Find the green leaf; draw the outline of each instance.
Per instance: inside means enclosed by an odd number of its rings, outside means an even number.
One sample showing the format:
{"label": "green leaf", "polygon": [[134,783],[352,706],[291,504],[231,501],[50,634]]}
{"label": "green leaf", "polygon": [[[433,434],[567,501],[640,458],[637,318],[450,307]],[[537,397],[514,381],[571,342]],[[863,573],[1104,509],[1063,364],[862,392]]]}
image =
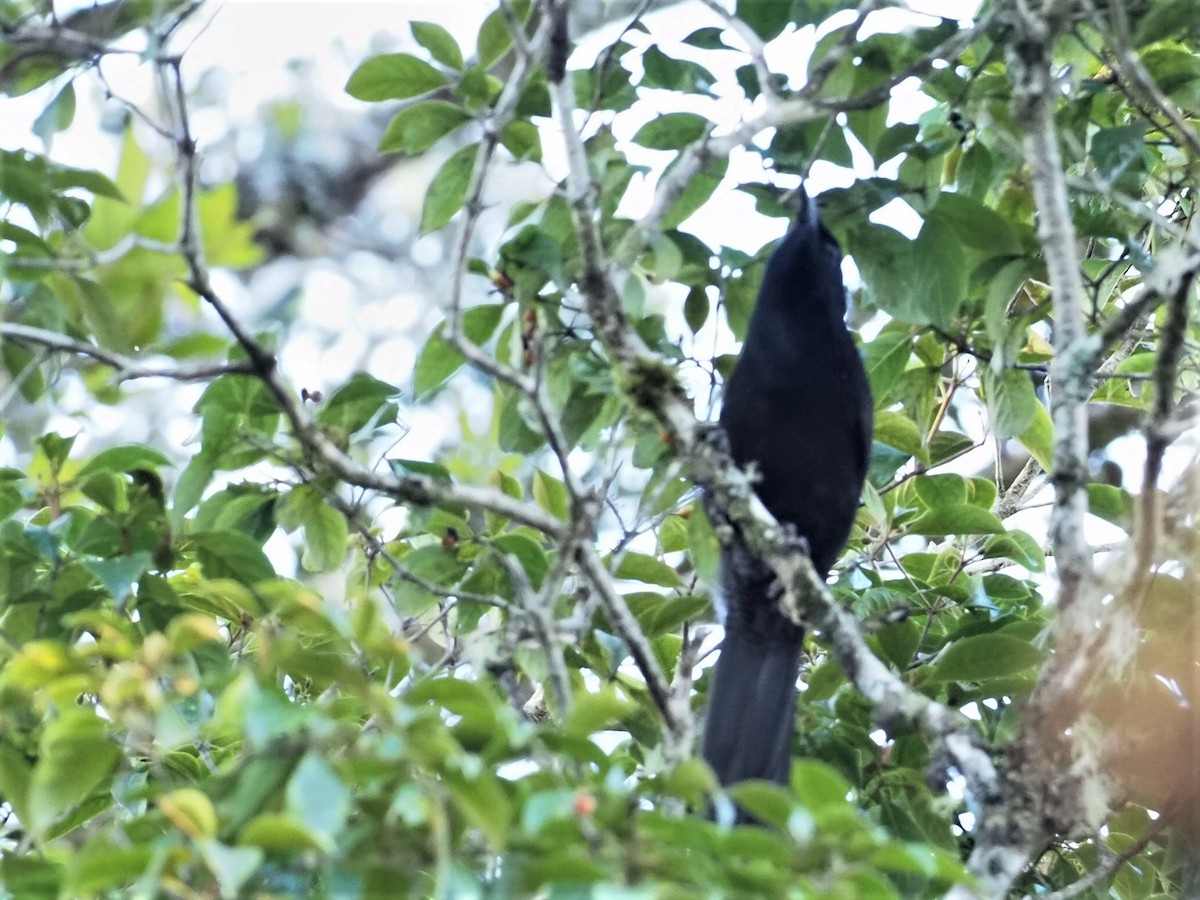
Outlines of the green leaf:
{"label": "green leaf", "polygon": [[195,455],[188,463],[180,474],[176,482],[171,511],[171,525],[178,525],[186,514],[192,510],[200,500],[215,474],[212,466],[203,455]]}
{"label": "green leaf", "polygon": [[913,488],[918,498],[925,507],[931,509],[954,504],[965,504],[968,500],[967,482],[962,476],[951,474],[933,475],[923,475],[913,479]]}
{"label": "green leaf", "polygon": [[935,465],[959,455],[973,448],[977,443],[967,436],[957,432],[941,430],[934,435],[929,447],[930,464]]}
{"label": "green leaf", "polygon": [[327,399],[315,418],[322,427],[336,430],[346,436],[353,435],[370,426],[376,427],[393,422],[398,411],[394,399],[399,393],[399,389],[366,373],[358,372],[351,376],[350,380],[336,389]]}
{"label": "green leaf", "polygon": [[695,335],[707,322],[710,310],[710,303],[707,292],[703,286],[696,285],[690,289],[684,304],[684,317],[689,328]]}
{"label": "green leaf", "polygon": [[241,896],[242,888],[261,866],[266,855],[258,847],[230,847],[210,838],[195,842],[206,864],[217,880],[223,898]]}
{"label": "green leaf", "polygon": [[676,571],[670,566],[653,556],[636,552],[628,551],[620,559],[615,573],[616,578],[632,580],[664,587],[678,587],[682,585],[682,581]]}
{"label": "green leaf", "polygon": [[[447,588],[456,583],[466,571],[466,565],[458,559],[457,555],[437,544],[420,547],[407,554],[401,561],[404,569],[426,582]],[[435,604],[442,597],[399,577],[394,584],[395,601],[399,611],[411,615],[417,615]]]}
{"label": "green leaf", "polygon": [[709,93],[716,80],[712,73],[703,66],[693,61],[671,57],[666,54],[656,45],[651,45],[642,56],[643,72],[642,87],[694,93]]}
{"label": "green leaf", "polygon": [[414,21],[410,23],[411,33],[416,42],[426,49],[435,60],[453,69],[462,70],[464,61],[461,50],[452,35],[442,26],[434,22]]}
{"label": "green leaf", "polygon": [[533,496],[538,505],[555,516],[565,521],[569,514],[570,500],[566,485],[560,480],[552,477],[539,469],[534,472],[533,483]]}
{"label": "green leaf", "polygon": [[769,41],[778,36],[791,21],[791,4],[777,0],[737,0],[735,17],[750,27],[763,41]]}
{"label": "green leaf", "polygon": [[507,844],[509,824],[512,818],[512,804],[500,785],[500,781],[493,773],[485,771],[472,780],[456,774],[446,776],[446,782],[454,805],[471,824],[475,826],[494,849],[499,850]]}
{"label": "green leaf", "polygon": [[1006,369],[998,374],[989,366],[983,369],[982,380],[991,418],[992,427],[997,439],[1006,440],[1021,434],[1033,424],[1036,409],[1040,404],[1035,393],[1029,373],[1022,370]]}
{"label": "green leaf", "polygon": [[800,760],[793,763],[789,781],[796,794],[802,798],[805,806],[813,810],[829,807],[849,806],[848,798],[851,793],[851,785],[830,766],[809,760]]}
{"label": "green leaf", "polygon": [[117,558],[102,560],[83,560],[82,565],[101,582],[107,592],[118,605],[123,605],[132,594],[133,586],[154,566],[151,553],[143,551]]}
{"label": "green leaf", "polygon": [[533,123],[523,119],[519,119],[512,122],[502,133],[500,137],[501,143],[517,160],[537,162],[542,161],[542,149],[540,132]]}
{"label": "green leaf", "polygon": [[144,445],[131,444],[113,447],[100,452],[89,461],[79,472],[76,480],[81,481],[91,474],[102,472],[127,473],[140,469],[154,469],[171,466],[171,461],[160,452]]}
{"label": "green leaf", "polygon": [[985,256],[1017,256],[1023,249],[1012,227],[1006,219],[980,202],[964,194],[944,192],[939,195],[931,214],[946,224],[961,236],[963,244],[978,251],[983,251]]}
{"label": "green leaf", "polygon": [[907,671],[921,642],[921,628],[909,617],[902,621],[882,628],[875,637],[885,659],[901,672]]}
{"label": "green leaf", "polygon": [[482,684],[454,678],[426,678],[414,684],[405,697],[407,703],[417,709],[433,704],[460,718],[453,730],[455,739],[470,752],[475,752],[484,748],[497,736],[498,728],[495,699]]}
{"label": "green leaf", "polygon": [[54,135],[68,129],[74,120],[76,108],[76,98],[73,83],[69,81],[35,119],[31,130],[47,145]]}
{"label": "green leaf", "polygon": [[1102,176],[1109,182],[1130,189],[1139,188],[1147,171],[1145,139],[1146,126],[1140,122],[1136,124],[1100,129],[1092,136],[1090,153]]}
{"label": "green leaf", "polygon": [[652,592],[636,592],[625,595],[626,602],[646,636],[653,639],[663,634],[674,632],[683,623],[697,617],[710,607],[707,598],[693,596],[683,597],[668,597]]}
{"label": "green leaf", "polygon": [[1053,442],[1053,424],[1049,412],[1039,401],[1035,406],[1032,420],[1022,433],[1018,435],[1018,440],[1034,457],[1043,468],[1048,471],[1052,468]]}
{"label": "green leaf", "polygon": [[240,269],[255,265],[263,259],[263,253],[254,238],[259,227],[254,222],[238,220],[238,196],[236,184],[231,182],[201,193],[197,201],[197,208],[206,260],[209,265]]}
{"label": "green leaf", "polygon": [[275,813],[265,813],[255,816],[238,834],[238,844],[244,846],[253,846],[268,851],[294,852],[327,849],[314,833],[302,821],[298,821],[292,816]]}
{"label": "green leaf", "polygon": [[1003,523],[991,512],[974,505],[964,503],[941,506],[928,511],[909,524],[906,530],[912,534],[931,536],[938,536],[952,534],[997,534],[1005,531]]}
{"label": "green leaf", "polygon": [[701,580],[711,585],[716,583],[719,568],[720,554],[720,544],[708,518],[700,504],[694,504],[687,520],[689,549],[691,559]]}
{"label": "green leaf", "polygon": [[635,712],[639,707],[622,698],[612,687],[604,686],[596,693],[584,692],[576,694],[572,708],[562,727],[565,735],[577,737],[587,737],[597,731],[610,728]]}
{"label": "green leaf", "polygon": [[650,149],[659,150],[679,150],[694,142],[704,135],[710,126],[706,118],[697,114],[684,112],[675,112],[659,116],[642,126],[633,137],[633,142]]}
{"label": "green leaf", "polygon": [[511,533],[494,538],[493,545],[504,554],[513,556],[521,565],[530,582],[535,589],[540,588],[549,567],[549,562],[545,548],[525,534]]}
{"label": "green leaf", "polygon": [[214,469],[238,469],[262,459],[266,455],[260,444],[270,444],[279,423],[280,412],[260,380],[239,375],[224,375],[211,382],[194,408],[202,417],[202,451]]}
{"label": "green leaf", "polygon": [[327,762],[315,753],[309,752],[302,758],[289,780],[286,791],[287,810],[317,838],[322,849],[329,851],[335,847],[352,809],[351,792]]}
{"label": "green leaf", "polygon": [[[665,230],[676,229],[710,199],[722,183],[728,169],[728,157],[723,157],[689,180],[683,192],[670,208],[664,217],[660,227]],[[669,164],[662,177],[667,178],[678,159]]]}
{"label": "green leaf", "polygon": [[[476,53],[479,65],[487,69],[505,54],[511,46],[512,38],[507,18],[503,10],[496,9],[485,18],[478,32],[476,44]],[[511,11],[519,22],[524,22],[529,15],[530,3],[526,0],[518,0],[510,5]]]}
{"label": "green leaf", "polygon": [[67,459],[75,440],[74,436],[67,438],[54,432],[50,432],[38,438],[36,444],[44,456],[52,473],[58,475]]}
{"label": "green leaf", "polygon": [[[30,813],[28,806],[28,800],[33,766],[31,761],[26,759],[25,754],[10,741],[0,743],[0,795],[3,795],[21,821],[29,821]],[[21,688],[20,680],[11,676],[4,683],[4,688]],[[29,684],[30,689],[37,685]]]}
{"label": "green leaf", "polygon": [[[56,860],[30,854],[19,855],[9,852],[0,857],[0,881],[8,895],[14,898],[36,898],[40,900],[61,897],[62,893],[63,864]],[[5,86],[0,81],[0,89]]]}
{"label": "green leaf", "polygon": [[1145,10],[1130,22],[1134,25],[1134,46],[1140,47],[1155,42],[1193,26],[1196,21],[1200,19],[1200,0],[1160,0],[1145,7],[1139,7]]}
{"label": "green leaf", "polygon": [[1089,512],[1120,527],[1129,527],[1133,513],[1133,499],[1128,492],[1118,487],[1101,483],[1090,483],[1088,487],[1088,496]]}
{"label": "green leaf", "polygon": [[658,532],[659,541],[664,552],[679,552],[688,550],[688,528],[686,520],[682,516],[674,515],[664,520]]}
{"label": "green leaf", "polygon": [[260,547],[243,534],[231,532],[200,532],[189,536],[189,544],[201,566],[206,577],[212,579],[228,578],[249,586],[276,576],[274,568]]}
{"label": "green leaf", "polygon": [[301,561],[304,568],[311,572],[326,572],[334,570],[341,565],[346,555],[349,536],[348,524],[344,515],[332,506],[321,504],[311,511],[304,521],[305,546]]}
{"label": "green leaf", "polygon": [[69,860],[64,892],[66,896],[83,897],[100,896],[107,892],[116,892],[133,882],[149,868],[153,859],[153,850],[149,844],[135,844],[113,843],[109,838],[90,839],[86,846],[72,852]]}
{"label": "green leaf", "polygon": [[900,331],[885,331],[864,347],[864,364],[867,370],[872,396],[877,407],[883,406],[894,389],[896,381],[905,370],[911,355],[911,336],[907,329]]}
{"label": "green leaf", "polygon": [[426,93],[446,84],[445,76],[426,61],[406,53],[392,53],[372,57],[360,64],[350,77],[345,88],[346,92],[357,99],[370,102],[398,99],[406,99]]}
{"label": "green leaf", "polygon": [[792,807],[793,799],[789,791],[780,785],[758,780],[750,780],[735,784],[728,788],[728,793],[738,806],[760,821],[781,829],[785,827]]}
{"label": "green leaf", "polygon": [[905,286],[917,292],[916,303],[927,321],[944,329],[951,329],[966,294],[967,274],[959,233],[954,226],[937,217],[930,217],[925,222],[912,247],[910,278]]}
{"label": "green leaf", "polygon": [[87,798],[109,778],[121,756],[118,746],[108,737],[106,725],[89,710],[68,710],[61,710],[58,716],[45,726],[39,744],[39,758],[32,775],[27,801],[30,819],[26,824],[36,835],[44,834],[62,817]]}
{"label": "green leaf", "polygon": [[915,241],[910,241],[897,231],[885,226],[871,224],[854,229],[848,236],[848,247],[861,272],[875,302],[879,307],[901,321],[921,325],[932,324],[950,331],[965,296],[967,275],[962,246],[953,227],[941,218],[929,217]]}
{"label": "green leaf", "polygon": [[1045,556],[1042,549],[1032,536],[1023,531],[1015,530],[989,538],[983,546],[984,556],[990,558],[1007,558],[1023,566],[1033,572],[1043,572],[1045,567]]}
{"label": "green leaf", "polygon": [[902,413],[886,410],[876,412],[874,422],[874,440],[914,456],[920,457],[926,452],[922,444],[922,435],[916,423]]}
{"label": "green leaf", "polygon": [[462,208],[471,181],[478,150],[475,145],[468,145],[458,150],[444,162],[432,179],[426,192],[421,215],[420,234],[427,234],[445,226]]}
{"label": "green leaf", "polygon": [[947,648],[929,675],[937,681],[950,681],[979,682],[1008,676],[1023,672],[1039,664],[1043,658],[1043,652],[1026,641],[1007,634],[992,633],[969,636],[956,641]]}
{"label": "green leaf", "polygon": [[[465,362],[465,358],[441,337],[446,324],[442,322],[433,329],[416,362],[413,375],[413,391],[415,399],[422,399],[446,382]],[[499,304],[483,304],[464,311],[462,322],[464,335],[475,344],[482,345],[491,337],[499,323],[505,307]]]}
{"label": "green leaf", "polygon": [[471,115],[460,106],[441,100],[429,100],[412,105],[399,112],[390,122],[379,144],[380,152],[403,152],[411,154],[418,154],[426,150],[439,140],[471,120]]}
{"label": "green leaf", "polygon": [[400,477],[408,475],[415,475],[430,478],[436,481],[447,483],[452,482],[452,475],[446,467],[440,464],[426,461],[389,458],[387,461],[393,473]]}

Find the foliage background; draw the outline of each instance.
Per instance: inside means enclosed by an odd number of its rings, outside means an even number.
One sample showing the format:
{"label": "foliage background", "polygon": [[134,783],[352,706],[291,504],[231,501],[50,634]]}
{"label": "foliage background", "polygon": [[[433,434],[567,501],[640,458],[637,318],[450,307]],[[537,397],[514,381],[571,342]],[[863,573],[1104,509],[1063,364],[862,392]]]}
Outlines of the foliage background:
{"label": "foliage background", "polygon": [[[614,11],[616,26],[573,21],[582,49],[568,57],[555,2],[501,4],[464,43],[433,22],[409,22],[402,46],[362,58],[345,86],[361,116],[297,95],[272,105],[249,154],[232,131],[200,140],[223,102],[219,78],[195,79],[185,49],[208,8],[175,0],[120,0],[55,18],[31,2],[0,2],[0,89],[43,105],[27,143],[0,151],[0,324],[6,469],[0,470],[0,878],[7,896],[653,897],[694,896],[1190,896],[1194,891],[1198,636],[1195,623],[1195,200],[1200,82],[1195,0],[983,4],[970,20],[914,15],[885,2],[696,4],[660,13],[708,17],[681,41],[660,39],[649,7]],[[863,512],[826,593],[765,524],[760,537],[811,626],[790,790],[752,783],[732,791],[767,827],[730,829],[703,818],[715,787],[692,748],[706,688],[717,533],[695,500],[701,482],[744,524],[747,483],[701,439],[749,314],[770,246],[743,250],[692,226],[734,193],[785,228],[785,189],[812,173],[825,218],[851,260],[854,318],[876,400],[876,442]],[[58,162],[54,145],[91,103],[104,103],[119,164],[103,171]],[[405,170],[421,184],[415,231],[390,199]],[[108,78],[115,65],[133,65],[156,91],[126,98]],[[389,337],[407,328],[420,337],[415,354]],[[314,337],[306,312],[342,334]],[[362,370],[333,374],[350,347]]]}

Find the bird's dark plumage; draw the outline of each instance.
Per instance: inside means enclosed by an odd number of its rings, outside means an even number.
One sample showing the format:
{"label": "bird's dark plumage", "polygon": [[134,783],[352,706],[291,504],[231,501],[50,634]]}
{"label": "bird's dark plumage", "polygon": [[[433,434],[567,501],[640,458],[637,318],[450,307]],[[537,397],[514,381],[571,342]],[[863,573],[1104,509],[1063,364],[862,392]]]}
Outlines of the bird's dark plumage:
{"label": "bird's dark plumage", "polygon": [[[757,470],[756,493],[770,512],[806,540],[815,569],[826,575],[843,548],[855,516],[868,463],[872,428],[872,399],[862,361],[844,322],[846,308],[839,245],[820,221],[813,200],[802,196],[802,208],[793,227],[770,257],[738,363],[727,383],[720,420],[737,464]],[[795,698],[803,631],[779,613],[773,573],[736,537],[723,549],[720,593],[725,609],[725,634],[710,690],[702,751],[723,786],[754,778],[787,783]]]}

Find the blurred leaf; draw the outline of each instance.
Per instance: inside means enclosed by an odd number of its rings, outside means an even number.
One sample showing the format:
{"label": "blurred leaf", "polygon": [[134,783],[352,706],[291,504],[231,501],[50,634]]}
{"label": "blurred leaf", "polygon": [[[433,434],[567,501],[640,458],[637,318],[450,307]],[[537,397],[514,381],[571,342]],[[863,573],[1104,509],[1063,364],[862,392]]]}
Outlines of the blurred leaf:
{"label": "blurred leaf", "polygon": [[264,858],[263,852],[255,847],[229,847],[213,839],[210,838],[197,842],[201,854],[210,870],[217,879],[223,897],[239,897],[243,887],[259,868]]}
{"label": "blurred leaf", "polygon": [[263,552],[261,548],[241,535],[229,532],[203,532],[190,535],[188,541],[207,577],[212,579],[227,578],[251,586],[258,582],[275,577],[274,568]]}
{"label": "blurred leaf", "polygon": [[162,795],[156,801],[159,810],[179,829],[190,838],[213,837],[217,831],[217,821],[216,812],[209,798],[199,790],[192,788],[181,788]]}
{"label": "blurred leaf", "polygon": [[307,829],[318,838],[319,844],[323,849],[332,850],[344,828],[352,807],[352,797],[346,786],[324,759],[310,752],[303,757],[292,774],[286,790],[287,807],[298,822],[302,822]]}
{"label": "blurred leaf", "polygon": [[268,851],[307,851],[324,849],[314,832],[303,823],[291,816],[274,813],[265,813],[252,818],[238,834],[238,843],[243,846],[252,846]]}
{"label": "blurred leaf", "polygon": [[564,734],[579,737],[586,737],[611,725],[615,724],[635,711],[636,707],[628,701],[621,698],[611,687],[596,693],[584,692],[576,695],[571,711],[563,725]]}
{"label": "blurred leaf", "polygon": [[42,111],[32,125],[32,130],[43,142],[48,144],[54,135],[68,129],[74,120],[76,108],[76,99],[73,82],[68,82]]}
{"label": "blurred leaf", "polygon": [[125,473],[140,469],[154,469],[170,466],[172,462],[160,452],[148,446],[137,444],[131,444],[108,448],[95,455],[78,473],[76,480],[81,481],[91,474],[102,472],[114,472]]}
{"label": "blurred leaf", "polygon": [[128,556],[104,560],[84,560],[82,565],[98,579],[115,602],[121,605],[131,596],[133,588],[145,573],[150,570],[153,564],[151,554],[147,552],[138,552]]}
{"label": "blurred leaf", "polygon": [[35,834],[44,834],[64,815],[98,789],[111,775],[121,757],[120,749],[109,739],[104,723],[89,710],[66,710],[44,727],[39,743],[39,759],[33,771],[28,791],[27,806],[30,819],[27,824]]}
{"label": "blurred leaf", "polygon": [[308,572],[328,572],[340,567],[346,556],[349,537],[348,523],[343,513],[331,506],[322,504],[316,507],[306,518],[304,524],[305,547],[302,557],[302,565]]}
{"label": "blurred leaf", "polygon": [[[404,569],[426,582],[448,588],[460,579],[467,569],[455,554],[445,549],[440,544],[420,547],[407,554],[401,561]],[[416,615],[434,605],[441,597],[401,578],[397,580],[394,591],[397,608],[410,615]]]}
{"label": "blurred leaf", "polygon": [[451,473],[445,466],[435,463],[417,460],[409,460],[389,458],[388,463],[394,474],[402,477],[407,474],[416,475],[431,478],[436,481],[448,483],[452,481]]}

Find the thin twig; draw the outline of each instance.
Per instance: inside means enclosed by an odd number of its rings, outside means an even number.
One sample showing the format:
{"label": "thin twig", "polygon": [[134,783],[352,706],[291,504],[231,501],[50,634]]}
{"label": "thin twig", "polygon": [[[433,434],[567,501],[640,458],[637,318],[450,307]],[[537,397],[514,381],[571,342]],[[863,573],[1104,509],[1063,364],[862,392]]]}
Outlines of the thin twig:
{"label": "thin twig", "polygon": [[0,336],[20,343],[36,345],[51,350],[87,357],[115,369],[118,381],[151,378],[161,378],[183,382],[206,381],[224,374],[248,374],[253,371],[249,363],[203,363],[187,366],[156,366],[113,352],[94,344],[73,339],[60,333],[30,326],[12,323],[0,323]]}

